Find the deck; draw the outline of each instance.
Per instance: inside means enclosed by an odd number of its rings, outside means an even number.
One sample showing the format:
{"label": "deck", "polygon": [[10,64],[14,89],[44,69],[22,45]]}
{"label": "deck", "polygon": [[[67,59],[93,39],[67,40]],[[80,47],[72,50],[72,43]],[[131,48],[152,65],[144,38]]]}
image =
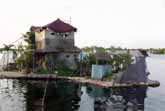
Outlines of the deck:
{"label": "deck", "polygon": [[12,79],[29,80],[56,80],[54,81],[59,80],[65,80],[69,82],[81,84],[89,84],[94,85],[105,88],[114,88],[131,87],[146,86],[153,87],[157,87],[161,84],[157,81],[149,80],[146,82],[140,82],[136,83],[138,82],[122,83],[116,83],[112,81],[107,81],[95,80],[83,77],[72,77],[58,76],[50,74],[44,74],[46,75],[42,74],[43,75],[39,74],[23,74],[16,72],[0,72],[0,79]]}

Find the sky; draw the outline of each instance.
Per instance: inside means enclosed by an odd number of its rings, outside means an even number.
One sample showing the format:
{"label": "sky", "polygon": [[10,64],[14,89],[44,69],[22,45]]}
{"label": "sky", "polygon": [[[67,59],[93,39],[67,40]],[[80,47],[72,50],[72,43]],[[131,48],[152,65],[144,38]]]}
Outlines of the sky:
{"label": "sky", "polygon": [[29,30],[32,25],[37,26],[42,26],[47,24],[59,18],[65,21],[70,23],[78,29],[75,35],[76,45],[79,47],[92,46],[94,45],[106,47],[115,46],[120,46],[124,48],[165,48],[165,0],[0,0],[0,47],[3,44],[10,44],[18,38],[22,36],[22,34]]}

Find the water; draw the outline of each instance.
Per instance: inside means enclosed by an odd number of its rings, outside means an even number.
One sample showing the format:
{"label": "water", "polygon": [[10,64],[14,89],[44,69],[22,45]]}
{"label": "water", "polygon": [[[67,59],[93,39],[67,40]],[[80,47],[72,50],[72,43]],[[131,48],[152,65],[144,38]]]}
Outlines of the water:
{"label": "water", "polygon": [[44,105],[44,107],[41,105],[44,92],[45,84],[47,82],[39,81],[29,81],[7,80],[0,80],[0,111],[43,111],[41,110],[50,111],[136,111],[140,110],[149,111],[164,111],[165,107],[165,74],[164,76],[165,68],[164,66],[165,62],[165,56],[159,55],[151,55],[151,57],[147,59],[148,68],[151,74],[149,77],[150,79],[159,80],[161,84],[160,87],[154,88],[140,87],[136,88],[124,89],[103,89],[98,87],[92,86],[83,86],[78,84],[74,84],[68,83],[64,81],[51,82],[48,84],[48,88],[46,94]]}
{"label": "water", "polygon": [[164,111],[165,109],[165,65],[164,67],[165,61],[165,55],[150,55],[152,56],[147,59],[147,61],[149,70],[151,73],[152,74],[148,77],[151,79],[154,79],[159,81],[160,82],[160,86],[156,88],[149,88],[147,92],[147,96],[148,96],[145,102],[145,110],[148,111]]}

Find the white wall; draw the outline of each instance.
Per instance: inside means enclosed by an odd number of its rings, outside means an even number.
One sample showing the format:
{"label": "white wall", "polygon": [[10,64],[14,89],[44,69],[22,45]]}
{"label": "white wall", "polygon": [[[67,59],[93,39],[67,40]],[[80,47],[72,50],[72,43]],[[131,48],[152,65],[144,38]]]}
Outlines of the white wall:
{"label": "white wall", "polygon": [[[74,31],[70,32],[68,32],[68,36],[67,37],[63,37],[60,35],[56,34],[57,33],[51,30],[52,29],[47,29],[45,32],[45,36],[46,38],[50,38],[63,39],[74,39]],[[54,35],[50,34],[53,33],[56,35]]]}
{"label": "white wall", "polygon": [[60,47],[67,48],[64,46],[74,46],[74,31],[66,33],[67,35],[66,37],[61,35],[60,34],[53,31],[49,29],[46,29],[40,32],[35,32],[36,39],[35,40],[37,44],[37,49],[45,49],[43,48],[48,49],[54,49],[58,47],[58,48]]}
{"label": "white wall", "polygon": [[35,32],[35,41],[40,41],[44,39],[45,39],[45,32],[46,34],[45,30],[43,30],[40,32],[41,31]]}
{"label": "white wall", "polygon": [[[5,65],[7,65],[7,59],[8,59],[8,63],[15,63],[15,60],[13,58],[13,52],[9,51],[7,55],[7,52],[5,50],[2,54],[2,55],[0,59],[0,66]],[[8,57],[9,57],[10,58],[8,58]]]}

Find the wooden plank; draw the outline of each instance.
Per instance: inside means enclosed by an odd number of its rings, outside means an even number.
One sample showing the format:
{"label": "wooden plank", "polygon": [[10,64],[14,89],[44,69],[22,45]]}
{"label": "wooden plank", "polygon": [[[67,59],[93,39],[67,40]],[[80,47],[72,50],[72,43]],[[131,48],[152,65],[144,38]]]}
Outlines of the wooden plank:
{"label": "wooden plank", "polygon": [[83,84],[89,84],[99,86],[99,87],[110,88],[127,87],[133,87],[144,86],[157,87],[161,84],[157,81],[148,80],[146,83],[142,82],[138,83],[137,82],[123,83],[118,84],[120,83],[113,83],[113,81],[104,81],[89,79],[82,77],[72,77],[58,76],[51,74],[42,74],[44,75],[34,74],[27,75],[19,74],[0,74],[0,79],[13,79],[30,80],[48,80],[46,79],[53,80],[65,80],[69,82]]}

